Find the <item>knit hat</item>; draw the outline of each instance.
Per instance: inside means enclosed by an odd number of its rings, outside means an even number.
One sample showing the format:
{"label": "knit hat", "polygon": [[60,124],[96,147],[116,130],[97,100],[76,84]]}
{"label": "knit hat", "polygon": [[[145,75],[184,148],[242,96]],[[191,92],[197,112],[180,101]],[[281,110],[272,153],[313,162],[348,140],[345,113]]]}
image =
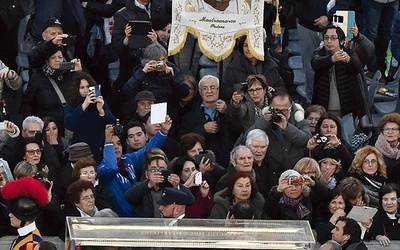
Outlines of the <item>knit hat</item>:
{"label": "knit hat", "polygon": [[70,145],[69,150],[69,161],[74,162],[75,162],[83,158],[89,157],[93,157],[93,155],[88,144],[84,142],[80,142]]}
{"label": "knit hat", "polygon": [[319,161],[326,158],[330,158],[336,160],[336,161],[340,161],[341,159],[341,155],[339,151],[338,151],[334,148],[323,148],[325,149],[320,150],[317,156],[317,160]]}
{"label": "knit hat", "polygon": [[166,206],[171,204],[186,205],[188,201],[188,195],[184,192],[175,188],[170,187],[166,187],[162,195],[162,199],[157,201],[158,204]]}
{"label": "knit hat", "polygon": [[135,97],[135,102],[136,102],[140,100],[150,100],[155,102],[156,100],[154,94],[150,91],[140,91],[140,93],[139,91]]}
{"label": "knit hat", "polygon": [[300,173],[299,174],[296,170],[290,169],[285,171],[280,175],[279,180],[278,184],[279,183],[281,183],[281,182],[284,178],[288,176],[289,177],[299,177],[301,176]]}
{"label": "knit hat", "polygon": [[62,24],[61,23],[57,18],[51,17],[52,18],[48,18],[43,27],[44,27],[42,31],[43,32],[49,27],[59,27],[63,28]]}
{"label": "knit hat", "polygon": [[30,177],[26,177],[18,180],[7,183],[1,190],[2,196],[6,202],[6,208],[16,217],[20,220],[24,222],[29,221],[34,221],[38,215],[40,211],[40,209],[47,205],[49,201],[47,192],[43,184],[39,181]]}

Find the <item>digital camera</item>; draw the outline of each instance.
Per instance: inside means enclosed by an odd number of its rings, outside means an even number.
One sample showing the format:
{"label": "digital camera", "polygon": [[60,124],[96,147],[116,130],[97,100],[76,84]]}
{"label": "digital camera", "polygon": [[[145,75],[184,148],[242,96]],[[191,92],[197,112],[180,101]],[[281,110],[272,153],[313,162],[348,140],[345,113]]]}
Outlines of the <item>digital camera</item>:
{"label": "digital camera", "polygon": [[318,135],[316,139],[316,141],[318,144],[327,142],[328,138],[326,136],[322,136]]}
{"label": "digital camera", "polygon": [[275,123],[279,123],[282,119],[280,115],[278,114],[284,115],[282,111],[278,109],[272,108],[271,106],[270,110],[272,117],[272,121]]}
{"label": "digital camera", "polygon": [[114,126],[114,133],[117,135],[119,135],[123,133],[123,125],[121,124],[120,123],[119,119],[116,119],[116,122]]}
{"label": "digital camera", "polygon": [[288,181],[289,185],[291,185],[298,186],[303,184],[304,182],[304,178],[301,176],[293,176],[289,177]]}

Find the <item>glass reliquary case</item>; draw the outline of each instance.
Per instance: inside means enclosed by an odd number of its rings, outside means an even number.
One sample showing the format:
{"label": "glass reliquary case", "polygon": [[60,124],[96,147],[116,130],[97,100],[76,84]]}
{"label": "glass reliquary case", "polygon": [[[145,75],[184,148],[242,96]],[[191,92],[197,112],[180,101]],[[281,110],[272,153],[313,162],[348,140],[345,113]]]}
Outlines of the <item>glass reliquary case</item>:
{"label": "glass reliquary case", "polygon": [[312,249],[315,243],[311,228],[308,221],[292,221],[254,220],[222,220],[200,219],[182,219],[178,220],[174,219],[124,218],[106,218],[96,217],[92,218],[74,217],[67,217],[66,244],[66,249],[72,250],[79,246],[104,246],[127,247],[172,248],[247,249]]}

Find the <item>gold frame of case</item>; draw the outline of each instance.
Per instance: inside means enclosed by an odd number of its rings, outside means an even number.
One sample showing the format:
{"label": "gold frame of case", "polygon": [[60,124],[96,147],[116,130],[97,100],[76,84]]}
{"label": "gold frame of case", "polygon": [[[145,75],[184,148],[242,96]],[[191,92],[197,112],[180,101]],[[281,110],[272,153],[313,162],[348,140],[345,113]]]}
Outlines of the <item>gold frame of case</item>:
{"label": "gold frame of case", "polygon": [[67,217],[66,234],[66,249],[75,250],[75,246],[104,246],[127,247],[173,248],[248,249],[312,249],[315,243],[315,239],[308,221],[278,220],[226,220],[204,219],[187,219],[137,218],[109,218],[93,217],[89,218],[79,217]]}

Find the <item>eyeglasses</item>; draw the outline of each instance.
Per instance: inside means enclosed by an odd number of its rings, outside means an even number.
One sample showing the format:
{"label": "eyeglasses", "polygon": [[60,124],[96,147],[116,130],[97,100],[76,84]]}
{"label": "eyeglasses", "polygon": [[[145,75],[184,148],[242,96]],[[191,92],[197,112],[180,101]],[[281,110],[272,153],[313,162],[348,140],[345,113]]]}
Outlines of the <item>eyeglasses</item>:
{"label": "eyeglasses", "polygon": [[218,87],[214,86],[206,87],[208,86],[204,86],[200,88],[203,92],[209,91],[213,92],[219,89]]}
{"label": "eyeglasses", "polygon": [[399,132],[399,128],[385,128],[382,130],[386,133],[394,133]]}
{"label": "eyeglasses", "polygon": [[93,194],[90,195],[86,196],[85,196],[80,199],[81,200],[85,201],[86,202],[90,201],[91,200],[95,200],[95,198]]}
{"label": "eyeglasses", "polygon": [[35,149],[37,150],[31,149],[33,150],[26,150],[26,153],[31,156],[33,156],[36,152],[37,155],[41,155],[42,151],[41,153],[41,149]]}
{"label": "eyeglasses", "polygon": [[139,103],[138,106],[141,108],[151,108],[151,105],[153,104],[143,104]]}
{"label": "eyeglasses", "polygon": [[264,88],[259,87],[258,88],[250,89],[248,89],[248,92],[251,93],[256,94],[260,93],[263,89]]}
{"label": "eyeglasses", "polygon": [[338,36],[332,35],[334,36],[330,36],[326,35],[325,37],[324,35],[324,40],[326,41],[330,40],[333,41],[338,39]]}
{"label": "eyeglasses", "polygon": [[160,171],[165,170],[165,168],[153,168],[146,170],[151,173],[162,172]]}
{"label": "eyeglasses", "polygon": [[377,160],[373,159],[371,160],[366,160],[362,161],[365,162],[363,163],[369,165],[373,165],[377,164]]}
{"label": "eyeglasses", "polygon": [[79,174],[81,175],[79,176],[85,176],[85,177],[89,176],[93,176],[96,175],[96,172],[83,172]]}

